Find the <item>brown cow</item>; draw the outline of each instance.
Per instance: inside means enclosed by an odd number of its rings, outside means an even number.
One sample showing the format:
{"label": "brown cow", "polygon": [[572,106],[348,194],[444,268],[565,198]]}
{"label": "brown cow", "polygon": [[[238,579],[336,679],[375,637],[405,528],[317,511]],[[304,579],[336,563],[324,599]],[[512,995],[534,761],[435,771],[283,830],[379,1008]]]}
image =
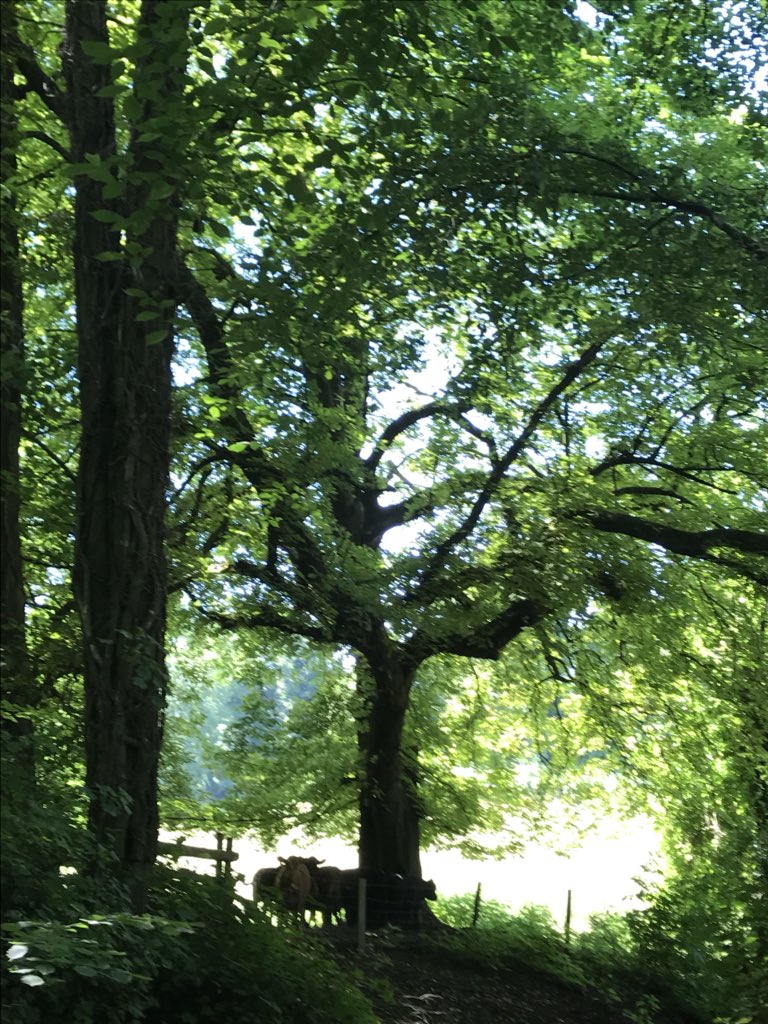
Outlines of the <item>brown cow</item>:
{"label": "brown cow", "polygon": [[312,886],[311,899],[321,908],[323,919],[323,928],[331,927],[334,915],[337,919],[344,904],[344,894],[343,875],[339,868],[331,866],[317,867],[310,871]]}
{"label": "brown cow", "polygon": [[277,874],[280,869],[279,867],[267,867],[259,869],[254,876],[252,884],[253,896],[253,902],[258,903],[268,901],[274,901],[278,895],[276,888],[276,878]]}
{"label": "brown cow", "polygon": [[309,868],[302,858],[291,856],[287,858],[278,857],[281,865],[275,876],[275,886],[279,891],[285,906],[296,912],[296,919],[300,928],[305,926],[305,912],[312,888],[312,883]]}
{"label": "brown cow", "polygon": [[306,908],[310,913],[311,919],[318,910],[322,913],[324,929],[331,927],[335,915],[337,919],[343,906],[343,896],[342,873],[337,867],[329,866],[323,867],[324,861],[312,856],[310,857],[293,857],[297,861],[301,861],[309,871],[311,884],[310,893],[306,903]]}

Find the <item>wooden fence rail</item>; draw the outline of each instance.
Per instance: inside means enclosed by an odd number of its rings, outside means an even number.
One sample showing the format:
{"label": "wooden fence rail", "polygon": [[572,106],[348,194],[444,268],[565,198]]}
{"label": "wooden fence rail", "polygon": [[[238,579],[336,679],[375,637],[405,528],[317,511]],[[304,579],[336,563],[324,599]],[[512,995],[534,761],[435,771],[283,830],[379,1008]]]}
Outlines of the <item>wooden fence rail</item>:
{"label": "wooden fence rail", "polygon": [[231,865],[240,855],[232,850],[233,839],[229,837],[225,838],[221,833],[216,833],[217,846],[215,850],[173,842],[158,842],[158,853],[175,857],[188,857],[204,859],[211,859],[216,861],[216,878],[231,874]]}

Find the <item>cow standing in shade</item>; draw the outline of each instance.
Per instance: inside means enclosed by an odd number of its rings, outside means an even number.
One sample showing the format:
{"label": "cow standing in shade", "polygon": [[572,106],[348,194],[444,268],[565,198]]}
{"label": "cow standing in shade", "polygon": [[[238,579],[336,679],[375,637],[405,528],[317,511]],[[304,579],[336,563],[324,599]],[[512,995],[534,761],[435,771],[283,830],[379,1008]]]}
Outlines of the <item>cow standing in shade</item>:
{"label": "cow standing in shade", "polygon": [[282,863],[275,876],[275,884],[286,907],[295,912],[297,924],[301,928],[306,926],[305,914],[312,887],[312,882],[309,868],[303,859],[295,856],[277,859]]}
{"label": "cow standing in shade", "polygon": [[415,931],[421,926],[423,903],[425,899],[433,900],[437,898],[435,883],[414,877],[404,878],[398,874],[367,869],[354,869],[341,872],[342,901],[348,925],[356,927],[360,911],[359,904],[359,879],[366,879],[366,929],[375,930],[390,925]]}
{"label": "cow standing in shade", "polygon": [[418,931],[423,922],[423,915],[426,910],[424,906],[424,900],[436,901],[437,897],[436,886],[433,880],[426,880],[412,876],[403,879],[400,902],[402,923],[401,927]]}
{"label": "cow standing in shade", "polygon": [[324,928],[331,928],[334,916],[338,920],[341,910],[344,905],[344,891],[343,872],[338,868],[333,866],[319,867],[310,870],[312,885],[310,901],[310,908],[318,907],[322,912]]}
{"label": "cow standing in shade", "polygon": [[259,869],[254,876],[252,886],[254,903],[264,903],[268,900],[273,901],[277,898],[279,894],[276,885],[276,878],[277,874],[280,869],[280,865],[273,867],[267,867]]}

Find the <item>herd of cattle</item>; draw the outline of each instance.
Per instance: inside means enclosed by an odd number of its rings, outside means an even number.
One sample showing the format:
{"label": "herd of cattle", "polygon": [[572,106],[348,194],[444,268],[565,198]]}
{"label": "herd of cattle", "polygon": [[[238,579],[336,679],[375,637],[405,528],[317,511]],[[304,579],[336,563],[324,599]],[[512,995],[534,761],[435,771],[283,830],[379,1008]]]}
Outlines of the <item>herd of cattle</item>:
{"label": "herd of cattle", "polygon": [[334,922],[341,923],[343,914],[346,925],[357,926],[360,913],[360,880],[365,879],[365,928],[372,931],[389,924],[406,929],[418,929],[423,921],[423,901],[437,899],[434,881],[365,869],[340,869],[311,857],[291,856],[279,859],[279,866],[260,869],[253,878],[253,898],[255,903],[279,902],[295,915],[300,927],[306,925],[306,914],[322,913],[324,928],[330,928]]}

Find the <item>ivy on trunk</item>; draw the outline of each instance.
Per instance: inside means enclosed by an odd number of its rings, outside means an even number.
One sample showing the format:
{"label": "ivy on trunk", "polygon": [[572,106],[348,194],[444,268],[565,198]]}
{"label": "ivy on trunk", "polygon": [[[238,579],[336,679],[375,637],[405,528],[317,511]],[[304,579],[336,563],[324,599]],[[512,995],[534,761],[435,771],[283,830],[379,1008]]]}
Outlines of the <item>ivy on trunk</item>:
{"label": "ivy on trunk", "polygon": [[[98,841],[110,845],[132,882],[134,905],[141,907],[147,874],[157,850],[157,776],[166,693],[165,642],[167,586],[165,539],[166,492],[168,487],[172,338],[175,305],[161,273],[175,257],[178,211],[178,158],[185,145],[184,124],[175,119],[183,86],[189,4],[144,0],[136,32],[135,115],[127,148],[121,153],[116,134],[111,64],[106,4],[91,0],[69,0],[62,57],[67,91],[62,100],[69,130],[75,187],[74,254],[82,442],[77,484],[77,519],[74,586],[83,629],[84,652],[86,763],[90,828]],[[142,134],[149,119],[164,129],[151,143]]]}

